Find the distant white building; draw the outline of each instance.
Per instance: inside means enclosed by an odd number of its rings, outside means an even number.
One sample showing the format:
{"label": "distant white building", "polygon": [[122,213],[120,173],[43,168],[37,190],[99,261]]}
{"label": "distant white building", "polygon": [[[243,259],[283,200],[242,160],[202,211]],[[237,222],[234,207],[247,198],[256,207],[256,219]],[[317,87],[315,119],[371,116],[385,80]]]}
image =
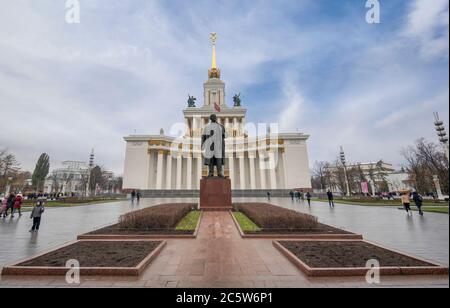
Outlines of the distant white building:
{"label": "distant white building", "polygon": [[[392,164],[386,162],[382,162],[380,166],[378,162],[367,162],[365,163],[356,163],[348,164],[347,167],[348,170],[353,169],[360,169],[364,175],[367,180],[367,182],[370,187],[372,192],[376,192],[376,185],[381,184],[384,180],[388,187],[389,192],[397,192],[403,190],[414,190],[413,184],[409,177],[408,173],[402,170],[396,170]],[[332,172],[337,170],[336,166],[331,166],[327,169]],[[332,191],[338,191],[338,187],[334,187]]]}
{"label": "distant white building", "polygon": [[395,171],[388,174],[386,179],[389,187],[389,191],[392,192],[396,192],[404,190],[414,190],[413,181],[411,181],[409,174],[406,172],[401,170],[399,171]]}
{"label": "distant white building", "polygon": [[89,173],[89,167],[87,162],[79,161],[62,161],[62,167],[54,170],[51,173],[47,178],[44,184],[44,193],[64,193],[62,194],[68,193],[83,194],[85,193],[87,181]]}

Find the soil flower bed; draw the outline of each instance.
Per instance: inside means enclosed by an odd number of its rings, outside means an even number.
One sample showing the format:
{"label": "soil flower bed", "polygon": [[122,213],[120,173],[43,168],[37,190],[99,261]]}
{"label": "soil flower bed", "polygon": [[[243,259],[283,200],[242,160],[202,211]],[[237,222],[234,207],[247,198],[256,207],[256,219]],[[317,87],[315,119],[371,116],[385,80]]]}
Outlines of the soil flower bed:
{"label": "soil flower bed", "polygon": [[96,230],[79,237],[101,235],[136,235],[141,236],[150,235],[174,235],[193,235],[196,230],[200,217],[200,213],[195,210],[197,204],[163,204],[128,213],[121,216],[118,223]]}
{"label": "soil flower bed", "polygon": [[[242,231],[247,235],[354,235],[353,233],[323,224],[318,222],[318,218],[308,214],[301,213],[291,210],[269,204],[259,203],[238,203],[233,205],[237,212],[233,214]],[[248,220],[255,225],[248,229]]]}
{"label": "soil flower bed", "polygon": [[129,240],[125,241],[121,240],[79,241],[68,244],[62,247],[26,260],[12,266],[3,267],[2,275],[65,275],[71,267],[66,262],[70,260],[78,261],[81,275],[89,275],[138,276],[158,255],[166,244],[166,241],[140,240]]}
{"label": "soil flower bed", "polygon": [[365,241],[355,240],[306,240],[300,241],[292,240],[274,242],[274,246],[277,248],[307,274],[313,276],[342,276],[365,275],[370,268],[366,267],[369,260],[375,260],[379,262],[381,274],[388,275],[415,274],[448,274],[448,269],[436,264],[384,248]]}
{"label": "soil flower bed", "polygon": [[74,259],[79,261],[81,267],[135,267],[160,244],[160,241],[82,241],[74,244],[25,262],[18,264],[18,266],[37,266],[60,267],[65,267],[67,260]]}

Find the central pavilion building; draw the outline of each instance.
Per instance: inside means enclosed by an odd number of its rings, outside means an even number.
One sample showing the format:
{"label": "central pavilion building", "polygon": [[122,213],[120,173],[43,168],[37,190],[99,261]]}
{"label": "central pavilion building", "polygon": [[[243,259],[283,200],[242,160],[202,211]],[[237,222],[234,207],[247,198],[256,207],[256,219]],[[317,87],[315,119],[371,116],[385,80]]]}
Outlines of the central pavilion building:
{"label": "central pavilion building", "polygon": [[204,126],[209,122],[209,117],[213,112],[217,115],[219,123],[224,125],[227,133],[226,144],[226,164],[224,168],[225,173],[231,180],[234,196],[256,196],[264,194],[270,190],[273,195],[284,195],[291,190],[311,190],[307,143],[309,136],[301,133],[278,133],[276,126],[271,125],[268,129],[263,124],[262,135],[257,133],[261,125],[246,124],[246,109],[241,106],[238,99],[231,105],[227,104],[225,84],[221,79],[221,72],[216,63],[215,35],[213,38],[213,54],[211,67],[208,71],[208,78],[204,85],[203,106],[196,108],[192,100],[190,106],[183,111],[185,124],[182,135],[178,138],[165,135],[163,130],[157,135],[133,135],[125,137],[126,145],[123,186],[126,191],[140,190],[144,196],[198,196],[201,178],[207,174],[207,166],[204,166],[201,149],[201,137]]}

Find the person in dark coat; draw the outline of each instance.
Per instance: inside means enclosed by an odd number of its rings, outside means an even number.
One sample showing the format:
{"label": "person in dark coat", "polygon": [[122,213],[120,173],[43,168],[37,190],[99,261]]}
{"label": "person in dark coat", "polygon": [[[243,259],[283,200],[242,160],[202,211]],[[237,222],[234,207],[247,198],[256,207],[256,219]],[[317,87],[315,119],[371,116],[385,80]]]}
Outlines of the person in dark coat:
{"label": "person in dark coat", "polygon": [[333,193],[329,190],[328,189],[327,195],[329,203],[330,208],[331,207],[334,207],[335,206],[334,201],[334,197]]}
{"label": "person in dark coat", "polygon": [[413,201],[414,201],[417,208],[418,208],[419,212],[419,213],[422,217],[424,214],[422,210],[423,198],[416,190],[414,193],[413,191]]}
{"label": "person in dark coat", "polygon": [[134,202],[136,196],[136,192],[134,189],[131,193],[131,201]]}
{"label": "person in dark coat", "polygon": [[293,203],[294,200],[294,193],[291,189],[290,194],[291,197]]}
{"label": "person in dark coat", "polygon": [[7,207],[5,213],[6,216],[8,216],[8,210],[10,210],[11,214],[13,214],[13,210],[15,199],[15,195],[12,193],[11,193],[8,198],[7,201]]}
{"label": "person in dark coat", "polygon": [[309,192],[306,193],[306,198],[309,206],[311,206],[311,193]]}
{"label": "person in dark coat", "polygon": [[139,190],[136,194],[137,202],[139,203],[141,198],[141,194]]}

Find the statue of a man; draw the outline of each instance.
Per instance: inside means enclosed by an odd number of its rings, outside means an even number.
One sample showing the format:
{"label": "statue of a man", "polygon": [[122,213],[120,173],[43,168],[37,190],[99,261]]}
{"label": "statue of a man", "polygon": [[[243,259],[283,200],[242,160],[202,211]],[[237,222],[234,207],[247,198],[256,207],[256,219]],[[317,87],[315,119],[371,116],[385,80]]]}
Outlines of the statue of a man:
{"label": "statue of a man", "polygon": [[210,117],[210,122],[204,129],[202,136],[202,148],[204,151],[204,164],[209,167],[209,172],[208,176],[213,178],[214,174],[214,166],[218,167],[217,168],[217,172],[219,177],[224,177],[223,168],[225,164],[225,134],[226,134],[224,126],[218,123],[217,122],[217,117],[214,113]]}
{"label": "statue of a man", "polygon": [[191,108],[196,107],[196,98],[193,96],[188,95],[188,108],[189,106]]}
{"label": "statue of a man", "polygon": [[241,101],[240,96],[241,94],[240,93],[233,96],[233,98],[234,106],[236,107],[240,107],[241,105]]}

